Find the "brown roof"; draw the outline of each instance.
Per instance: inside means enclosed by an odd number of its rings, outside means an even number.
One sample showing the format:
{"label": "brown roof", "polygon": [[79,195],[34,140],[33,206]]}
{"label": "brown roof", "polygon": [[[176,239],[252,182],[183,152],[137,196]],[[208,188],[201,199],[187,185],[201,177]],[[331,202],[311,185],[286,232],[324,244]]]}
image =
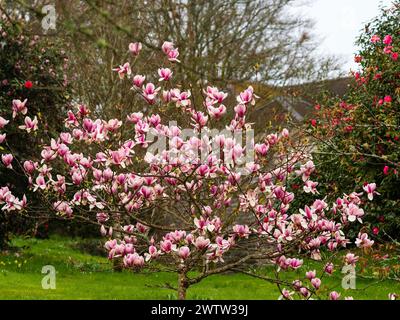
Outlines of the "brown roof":
{"label": "brown roof", "polygon": [[[249,111],[248,122],[255,122],[255,130],[262,130],[267,127],[276,126],[284,123],[289,113],[291,118],[296,121],[302,121],[305,117],[312,109],[317,102],[323,92],[336,96],[343,97],[347,91],[348,87],[351,82],[351,78],[339,78],[341,79],[328,80],[303,84],[294,86],[290,86],[269,90],[274,93],[266,96],[260,94],[261,97],[254,108]],[[259,92],[255,87],[255,93]]]}

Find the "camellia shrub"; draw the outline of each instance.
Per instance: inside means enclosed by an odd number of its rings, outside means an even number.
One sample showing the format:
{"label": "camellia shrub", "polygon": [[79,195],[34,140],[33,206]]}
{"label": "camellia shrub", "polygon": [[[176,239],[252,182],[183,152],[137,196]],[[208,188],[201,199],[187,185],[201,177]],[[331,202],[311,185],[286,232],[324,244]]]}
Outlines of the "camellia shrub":
{"label": "camellia shrub", "polygon": [[[366,233],[360,232],[354,244],[345,234],[351,225],[362,226],[365,213],[363,208],[376,194],[375,185],[371,183],[328,204],[319,194],[314,177],[315,166],[306,148],[292,139],[287,129],[266,135],[256,143],[250,124],[246,122],[246,113],[256,103],[257,97],[251,86],[238,95],[233,118],[226,119],[228,107],[223,104],[228,94],[211,85],[196,93],[185,90],[185,85],[172,86],[174,64],[178,63],[179,52],[170,41],[161,46],[166,57],[164,66],[144,76],[134,74],[135,65],[127,62],[114,69],[122,81],[132,81],[132,89],[147,107],[147,114],[139,112],[130,114],[124,119],[97,119],[86,105],[78,105],[67,112],[64,131],[40,148],[40,157],[36,159],[20,159],[9,149],[1,155],[2,164],[10,170],[22,167],[32,190],[43,197],[43,208],[31,207],[26,197],[15,197],[9,187],[0,188],[0,202],[2,209],[8,212],[30,214],[49,207],[56,215],[70,219],[87,219],[98,224],[109,257],[126,268],[138,271],[144,269],[172,271],[178,275],[177,285],[168,284],[168,288],[176,289],[178,298],[185,299],[187,288],[209,276],[229,271],[243,272],[277,284],[283,299],[340,298],[340,293],[321,290],[323,277],[329,276],[338,265],[332,264],[332,256],[343,255],[343,263],[351,268],[356,265],[358,257],[345,249],[349,246],[367,249],[373,244]],[[30,100],[23,102],[14,100],[8,113],[3,115],[2,131],[12,126],[18,127],[22,135],[30,135],[41,130],[41,124],[28,121]],[[165,123],[156,111],[165,108],[171,108],[192,126],[185,129],[175,122]],[[261,260],[276,267],[275,278],[250,271],[246,262]],[[313,201],[300,207],[291,206],[296,196],[303,193],[314,195]],[[304,259],[322,260],[322,270],[302,270]],[[203,105],[195,105],[192,99],[194,94],[204,96]],[[140,55],[140,44],[130,44],[134,56]],[[301,179],[301,188],[291,188],[291,181]],[[216,130],[212,127],[219,122],[225,123],[225,130]],[[297,269],[291,280],[281,274]],[[127,139],[121,139],[122,133],[129,134]]]}
{"label": "camellia shrub", "polygon": [[400,155],[400,62],[399,58],[400,48],[400,1],[395,1],[393,7],[389,10],[383,10],[382,15],[367,25],[366,30],[358,40],[361,50],[355,57],[355,61],[359,63],[360,69],[354,72],[354,82],[344,100],[330,99],[318,105],[316,116],[308,123],[308,132],[314,137],[318,144],[314,156],[319,169],[319,180],[326,188],[327,193],[336,195],[342,192],[350,192],[356,185],[365,184],[369,181],[375,181],[379,188],[380,196],[374,202],[367,220],[369,229],[377,236],[397,238],[400,230],[400,181],[399,177]]}
{"label": "camellia shrub", "polygon": [[[62,123],[70,93],[70,88],[67,74],[68,60],[62,48],[53,38],[30,34],[29,25],[23,18],[13,16],[0,11],[0,116],[0,151],[4,152],[11,148],[14,154],[23,159],[37,155],[38,148],[31,148],[35,144],[41,144],[50,137],[56,137],[61,132],[63,127]],[[1,211],[0,216],[0,249],[6,247],[9,232],[21,232],[31,227],[31,219],[26,220],[18,219]],[[27,191],[27,181],[19,167],[12,171],[0,167],[0,184],[12,187],[15,193],[22,196]],[[21,136],[18,128],[9,126],[6,133],[2,131],[8,122],[2,117],[10,112],[10,105],[13,105],[14,112],[10,115],[10,119],[16,116],[18,112],[26,114],[25,125],[34,127],[41,121],[41,131],[31,131],[29,135]],[[29,115],[25,106],[29,99]]]}

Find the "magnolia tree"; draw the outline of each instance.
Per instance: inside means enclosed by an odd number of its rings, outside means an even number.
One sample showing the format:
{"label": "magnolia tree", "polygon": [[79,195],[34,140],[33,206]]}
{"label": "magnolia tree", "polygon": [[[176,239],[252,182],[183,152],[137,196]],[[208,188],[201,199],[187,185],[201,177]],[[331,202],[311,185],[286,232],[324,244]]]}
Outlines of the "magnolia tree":
{"label": "magnolia tree", "polygon": [[[11,170],[23,170],[31,188],[43,197],[43,208],[31,207],[25,196],[16,197],[8,187],[0,188],[0,202],[3,210],[27,214],[49,208],[61,217],[90,220],[99,224],[101,234],[108,240],[104,243],[109,257],[129,269],[150,269],[174,271],[178,276],[177,286],[167,285],[177,290],[179,299],[185,299],[187,288],[209,276],[231,270],[241,272],[276,283],[283,299],[322,297],[320,288],[323,277],[332,273],[334,268],[331,258],[351,243],[345,233],[350,224],[361,224],[364,214],[362,197],[364,192],[371,201],[376,193],[376,184],[367,184],[360,191],[345,195],[330,204],[318,195],[318,182],[313,181],[314,164],[305,147],[295,142],[287,129],[266,135],[256,142],[250,124],[246,122],[246,112],[256,104],[257,97],[250,86],[238,95],[233,119],[224,120],[228,108],[223,104],[227,94],[210,85],[200,93],[203,97],[203,105],[197,106],[192,99],[194,92],[184,91],[183,87],[172,86],[174,64],[179,63],[179,51],[171,42],[164,42],[162,49],[166,56],[164,67],[150,75],[134,75],[134,66],[128,62],[114,69],[124,81],[132,81],[132,89],[148,108],[148,114],[134,113],[123,119],[104,120],[92,118],[88,107],[80,105],[69,111],[65,123],[65,130],[45,145],[31,146],[41,148],[41,159],[18,159],[8,144],[5,129],[15,123],[23,134],[31,134],[40,129],[40,122],[29,111],[29,101],[14,100],[9,114],[0,117],[1,141],[9,151],[1,156],[2,163]],[[246,263],[253,263],[257,258],[276,267],[275,278],[247,271]],[[171,107],[192,127],[184,129],[177,123],[164,123],[157,112]],[[304,257],[327,261],[322,271],[306,270],[300,275]],[[296,194],[304,192],[316,196],[312,202],[299,208],[293,206]],[[354,245],[366,249],[373,244],[366,233],[360,233]],[[359,257],[344,250],[344,264],[354,267]],[[140,54],[141,44],[129,44],[132,56]],[[282,278],[281,273],[298,269],[293,279]],[[223,132],[211,128],[219,121],[226,121]],[[329,299],[339,299],[340,293],[328,292]],[[294,181],[303,186],[294,189]]]}

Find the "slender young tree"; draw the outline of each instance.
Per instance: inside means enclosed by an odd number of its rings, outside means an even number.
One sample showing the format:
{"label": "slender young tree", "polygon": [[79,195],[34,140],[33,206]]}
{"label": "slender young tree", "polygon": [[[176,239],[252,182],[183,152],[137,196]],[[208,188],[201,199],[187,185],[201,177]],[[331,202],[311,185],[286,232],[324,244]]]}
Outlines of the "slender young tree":
{"label": "slender young tree", "polygon": [[[23,168],[31,189],[42,196],[44,208],[49,208],[59,216],[71,219],[83,219],[98,223],[110,258],[131,269],[139,270],[146,267],[175,272],[178,278],[177,285],[168,284],[168,288],[176,289],[178,299],[185,299],[188,288],[209,276],[231,270],[248,274],[277,284],[283,299],[325,297],[320,289],[323,276],[334,272],[331,257],[351,243],[345,232],[350,224],[361,224],[364,216],[362,192],[343,195],[330,205],[317,194],[318,183],[312,180],[315,167],[305,147],[292,140],[287,129],[267,135],[256,143],[246,116],[258,98],[251,85],[236,97],[233,119],[229,117],[224,102],[228,94],[212,86],[203,88],[204,101],[200,106],[195,104],[191,92],[184,89],[185,82],[178,89],[171,81],[175,75],[174,66],[178,63],[177,48],[170,42],[164,42],[161,49],[164,56],[163,65],[171,63],[170,68],[150,69],[145,78],[131,72],[136,68],[134,58],[114,69],[120,78],[133,83],[132,90],[149,108],[147,113],[135,112],[122,119],[105,120],[97,117],[83,104],[68,111],[64,131],[40,148],[40,157],[33,159],[21,159],[9,149],[0,156],[6,169]],[[7,118],[1,118],[2,129],[16,124],[23,134],[31,135],[39,129],[41,124],[28,120],[30,100],[23,102],[15,100]],[[0,192],[2,210],[30,215],[42,209],[30,206],[26,197],[15,197],[9,187],[1,187]],[[296,278],[289,280],[281,273],[302,268],[304,257],[328,261],[322,270],[291,274]],[[271,278],[248,270],[245,263],[255,259],[264,260],[276,267],[275,277]],[[167,109],[188,119],[191,124],[187,129],[178,123],[165,123],[157,111]],[[292,205],[296,195],[304,192],[316,196],[308,205],[297,207]],[[370,248],[374,242],[364,233],[360,233],[356,241],[357,247]],[[344,263],[353,268],[359,258],[352,253],[344,252]],[[377,193],[375,184],[369,184],[363,188],[371,201]],[[225,123],[225,130],[212,130],[217,122]],[[340,294],[332,291],[327,298],[338,299]],[[130,47],[134,51],[140,47],[138,43]],[[156,72],[157,81],[149,82]],[[127,139],[123,133],[129,132]]]}

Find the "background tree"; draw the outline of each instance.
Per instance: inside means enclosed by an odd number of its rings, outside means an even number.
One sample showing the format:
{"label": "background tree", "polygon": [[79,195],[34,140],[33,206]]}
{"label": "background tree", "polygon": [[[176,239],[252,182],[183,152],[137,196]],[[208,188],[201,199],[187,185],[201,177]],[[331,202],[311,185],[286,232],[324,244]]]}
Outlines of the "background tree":
{"label": "background tree", "polygon": [[[135,73],[142,74],[147,66],[156,66],[162,53],[154,51],[166,40],[172,41],[186,55],[179,57],[182,61],[178,68],[179,73],[174,81],[183,84],[186,90],[210,80],[216,85],[239,84],[250,81],[259,81],[268,86],[276,86],[325,77],[328,73],[336,68],[332,58],[322,58],[315,53],[319,43],[312,32],[313,24],[309,19],[293,14],[293,10],[300,2],[292,0],[230,0],[214,1],[198,0],[194,1],[178,0],[135,1],[125,0],[119,2],[87,0],[83,1],[56,1],[57,18],[57,29],[52,35],[62,38],[72,61],[72,71],[77,80],[74,84],[76,91],[76,98],[89,105],[96,106],[96,110],[108,115],[117,114],[123,104],[128,111],[141,111],[144,106],[132,98],[130,102],[122,101],[121,91],[115,86],[116,75],[110,71],[129,55],[127,43],[140,41],[146,54],[146,61],[136,65]],[[24,5],[20,8],[31,13],[38,13],[38,18],[32,20],[39,24],[42,18],[40,1],[31,6]],[[131,84],[124,84],[127,93]],[[200,102],[202,97],[194,97]],[[231,89],[239,91],[234,85]],[[90,90],[95,87],[96,91]]]}

